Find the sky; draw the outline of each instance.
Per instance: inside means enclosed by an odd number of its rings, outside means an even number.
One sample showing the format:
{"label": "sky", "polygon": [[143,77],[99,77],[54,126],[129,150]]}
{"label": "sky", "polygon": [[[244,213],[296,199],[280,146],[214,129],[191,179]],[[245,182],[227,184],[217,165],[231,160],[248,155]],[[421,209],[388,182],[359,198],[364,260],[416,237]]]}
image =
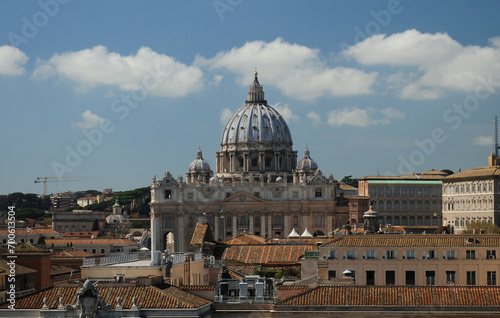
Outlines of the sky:
{"label": "sky", "polygon": [[101,1],[38,0],[39,1],[0,1],[0,195],[15,192],[43,193],[43,184],[33,183],[37,177],[62,177],[59,182],[47,183],[49,193],[108,188],[119,191],[149,186],[154,175],[161,177],[168,169],[175,177],[185,174],[199,147],[213,171],[223,129],[231,114],[244,105],[256,69],[268,103],[283,115],[290,129],[299,161],[307,148],[323,173],[341,180],[344,176],[393,175],[447,169],[456,171],[487,165],[487,156],[494,151],[493,117],[500,114],[500,1],[329,1],[210,0],[206,1]]}

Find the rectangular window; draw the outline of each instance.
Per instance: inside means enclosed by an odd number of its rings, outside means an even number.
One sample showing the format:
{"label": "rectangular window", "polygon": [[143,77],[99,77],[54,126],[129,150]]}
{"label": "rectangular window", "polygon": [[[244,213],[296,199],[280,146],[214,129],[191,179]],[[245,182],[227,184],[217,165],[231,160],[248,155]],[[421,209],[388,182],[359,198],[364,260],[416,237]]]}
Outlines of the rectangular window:
{"label": "rectangular window", "polygon": [[389,259],[394,259],[395,257],[395,251],[391,250],[390,251],[386,251],[386,258]]}
{"label": "rectangular window", "polygon": [[100,251],[101,254],[105,254],[105,249],[101,248]]}
{"label": "rectangular window", "polygon": [[414,259],[415,257],[415,251],[413,250],[409,250],[411,251],[406,251],[406,258],[409,259]]}
{"label": "rectangular window", "polygon": [[426,271],[426,285],[435,285],[435,271]]}
{"label": "rectangular window", "polygon": [[193,193],[191,192],[190,191],[187,195],[187,199],[189,200],[193,200]]}
{"label": "rectangular window", "polygon": [[260,193],[258,192],[254,192],[254,196],[258,198],[260,197]]}
{"label": "rectangular window", "polygon": [[455,271],[446,271],[446,284],[455,284],[456,282],[456,275]]}
{"label": "rectangular window", "polygon": [[230,194],[232,193],[228,192],[225,194],[227,199],[228,198],[232,195]]}
{"label": "rectangular window", "polygon": [[171,193],[172,195],[171,191],[172,190],[165,190],[165,199],[171,199]]}
{"label": "rectangular window", "polygon": [[494,250],[487,250],[487,259],[496,259],[496,251]]}
{"label": "rectangular window", "polygon": [[328,259],[335,259],[336,257],[336,253],[335,253],[336,251],[334,250],[329,251],[327,253]]}
{"label": "rectangular window", "polygon": [[366,285],[375,285],[375,271],[366,271]]}
{"label": "rectangular window", "polygon": [[334,271],[328,271],[328,280],[331,280],[336,278],[336,271],[332,270]]}
{"label": "rectangular window", "polygon": [[298,191],[294,191],[293,194],[292,193],[294,199],[296,199],[300,196],[299,195]]}
{"label": "rectangular window", "polygon": [[476,285],[476,272],[474,271],[467,271],[466,274],[466,284],[469,285]]}
{"label": "rectangular window", "polygon": [[395,271],[386,271],[386,285],[395,285]]}
{"label": "rectangular window", "polygon": [[446,258],[449,259],[455,259],[455,251],[446,251]]}
{"label": "rectangular window", "polygon": [[321,198],[322,196],[322,191],[321,189],[317,189],[315,192],[315,197],[317,198]]}
{"label": "rectangular window", "polygon": [[487,274],[487,285],[496,285],[496,271],[488,271]]}
{"label": "rectangular window", "polygon": [[91,252],[92,254],[96,254],[96,250],[97,251],[94,247]]}
{"label": "rectangular window", "polygon": [[430,259],[434,259],[435,257],[435,251],[433,250],[429,250],[427,253],[427,258]]}
{"label": "rectangular window", "polygon": [[408,285],[415,285],[415,271],[406,271],[405,274],[405,284]]}
{"label": "rectangular window", "polygon": [[466,259],[475,259],[475,250],[466,250]]}
{"label": "rectangular window", "polygon": [[355,259],[355,251],[353,250],[348,250],[347,253],[347,259]]}
{"label": "rectangular window", "polygon": [[366,255],[367,259],[374,259],[375,257],[375,252],[374,250],[370,250],[366,252]]}

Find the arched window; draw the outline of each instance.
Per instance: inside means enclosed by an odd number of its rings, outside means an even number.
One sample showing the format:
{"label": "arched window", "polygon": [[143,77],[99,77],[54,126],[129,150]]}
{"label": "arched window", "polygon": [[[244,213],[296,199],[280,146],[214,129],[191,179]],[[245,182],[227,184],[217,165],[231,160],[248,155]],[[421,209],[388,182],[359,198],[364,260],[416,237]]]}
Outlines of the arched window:
{"label": "arched window", "polygon": [[402,211],[406,211],[408,210],[408,206],[407,201],[402,201],[402,208],[401,206]]}
{"label": "arched window", "polygon": [[383,211],[385,210],[385,206],[384,201],[379,201],[378,203],[378,207],[379,211]]}
{"label": "arched window", "polygon": [[389,224],[394,225],[392,221],[392,217],[390,216],[389,215],[386,219],[386,224]]}
{"label": "arched window", "polygon": [[293,227],[298,227],[299,223],[298,222],[298,217],[299,216],[295,215],[293,217]]}
{"label": "arched window", "polygon": [[276,215],[275,218],[275,225],[282,225],[282,222],[281,215]]}
{"label": "arched window", "polygon": [[423,225],[423,220],[422,216],[418,216],[417,219],[417,225]]}
{"label": "arched window", "polygon": [[401,221],[399,216],[395,216],[394,219],[394,225],[397,226],[401,225]]}
{"label": "arched window", "polygon": [[165,221],[165,228],[168,229],[172,229],[172,217],[170,216],[166,216]]}
{"label": "arched window", "polygon": [[431,220],[429,216],[425,216],[424,223],[424,225],[431,225]]}
{"label": "arched window", "polygon": [[415,217],[411,216],[410,215],[409,221],[409,225],[415,225]]}
{"label": "arched window", "polygon": [[256,216],[258,217],[255,217],[254,224],[255,227],[260,227],[260,217]]}
{"label": "arched window", "polygon": [[400,203],[399,201],[395,201],[394,204],[394,210],[397,212],[401,211],[400,210]]}
{"label": "arched window", "polygon": [[379,219],[379,223],[380,225],[387,224],[385,222],[385,218],[382,216],[380,216]]}
{"label": "arched window", "polygon": [[406,216],[403,216],[402,219],[402,224],[400,225],[404,225],[402,226],[407,225],[408,225],[408,220]]}
{"label": "arched window", "polygon": [[424,209],[425,211],[429,211],[430,209],[430,202],[428,201],[424,201]]}
{"label": "arched window", "polygon": [[247,225],[247,217],[245,215],[241,215],[240,218],[240,222],[239,226],[246,227]]}
{"label": "arched window", "polygon": [[422,201],[417,201],[417,207],[416,205],[417,210],[421,211],[423,209],[423,205]]}
{"label": "arched window", "polygon": [[316,214],[316,227],[322,227],[322,215],[318,214],[317,216]]}
{"label": "arched window", "polygon": [[194,224],[193,217],[190,216],[188,219],[188,226],[190,229],[194,227]]}
{"label": "arched window", "polygon": [[392,211],[392,201],[387,201],[386,206],[386,210],[391,211]]}
{"label": "arched window", "polygon": [[409,201],[409,210],[411,211],[415,211],[415,202],[413,201]]}

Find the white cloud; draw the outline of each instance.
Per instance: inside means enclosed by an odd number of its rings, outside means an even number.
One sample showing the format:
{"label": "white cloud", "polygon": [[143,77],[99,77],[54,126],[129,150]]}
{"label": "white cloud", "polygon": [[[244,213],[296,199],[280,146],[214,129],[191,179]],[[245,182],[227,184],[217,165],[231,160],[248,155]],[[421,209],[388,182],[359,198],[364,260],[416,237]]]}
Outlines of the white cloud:
{"label": "white cloud", "polygon": [[307,115],[308,118],[312,120],[314,124],[319,125],[323,124],[322,123],[321,116],[317,113],[313,111],[310,111]]}
{"label": "white cloud", "polygon": [[391,107],[388,107],[380,110],[370,107],[365,109],[361,109],[357,107],[345,107],[339,110],[332,110],[327,115],[327,121],[330,126],[344,126],[367,127],[379,124],[387,124],[395,120],[404,118],[405,114]]}
{"label": "white cloud", "polygon": [[172,57],[157,53],[146,47],[140,48],[135,55],[123,56],[117,53],[109,52],[105,46],[94,46],[96,47],[75,52],[68,52],[54,55],[47,61],[39,61],[38,65],[32,75],[33,78],[45,79],[55,75],[72,80],[80,85],[79,89],[91,88],[97,85],[114,85],[123,90],[136,90],[143,89],[154,95],[173,97],[183,97],[200,90],[203,85],[203,73],[198,67],[186,65],[177,61]]}
{"label": "white cloud", "polygon": [[473,144],[481,146],[493,146],[494,141],[492,136],[483,136],[482,135],[475,137],[473,140]]}
{"label": "white cloud", "polygon": [[238,75],[237,81],[242,85],[247,85],[251,79],[251,72],[253,71],[250,67],[257,66],[262,70],[261,84],[276,86],[285,94],[301,100],[308,101],[327,96],[341,96],[365,94],[372,93],[372,87],[377,77],[377,72],[367,73],[357,69],[341,67],[330,68],[320,56],[319,50],[296,44],[290,44],[278,38],[271,42],[258,41],[248,42],[240,47],[236,47],[226,52],[221,52],[211,59],[207,59],[203,57],[197,57],[197,65],[207,66],[212,69],[225,69]]}
{"label": "white cloud", "polygon": [[28,60],[28,58],[25,53],[24,53],[17,48],[10,46],[5,45],[0,47],[0,75],[19,75],[23,74],[25,70],[23,66]]}
{"label": "white cloud", "polygon": [[81,122],[75,123],[74,124],[75,127],[81,129],[90,129],[98,127],[100,124],[104,123],[104,119],[97,115],[92,113],[90,110],[86,110],[82,115],[83,120]]}
{"label": "white cloud", "polygon": [[229,108],[226,108],[222,110],[220,117],[220,121],[225,124],[228,122],[231,117],[233,113]]}
{"label": "white cloud", "polygon": [[377,65],[382,64],[394,66],[416,67],[415,78],[401,89],[400,97],[416,99],[434,99],[443,96],[446,90],[450,90],[470,92],[474,91],[480,83],[479,78],[497,77],[500,71],[500,38],[494,38],[490,39],[491,46],[463,46],[445,33],[437,33],[433,34],[422,33],[414,29],[390,35],[375,35],[347,49],[343,53],[353,58],[363,65]]}
{"label": "white cloud", "polygon": [[270,105],[279,112],[284,118],[287,122],[300,122],[300,116],[294,114],[289,104],[286,104],[282,105],[279,103],[275,103],[277,104]]}

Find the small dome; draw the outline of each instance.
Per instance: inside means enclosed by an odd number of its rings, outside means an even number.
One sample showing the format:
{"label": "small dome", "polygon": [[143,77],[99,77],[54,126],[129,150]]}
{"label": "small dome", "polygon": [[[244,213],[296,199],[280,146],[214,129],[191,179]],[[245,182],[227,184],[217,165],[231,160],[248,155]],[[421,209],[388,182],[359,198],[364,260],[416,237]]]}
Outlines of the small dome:
{"label": "small dome", "polygon": [[111,224],[122,223],[127,222],[127,219],[123,216],[120,214],[113,214],[106,217],[106,222],[107,224]]}
{"label": "small dome", "polygon": [[277,177],[276,179],[276,183],[283,183],[284,181],[282,177]]}
{"label": "small dome", "polygon": [[378,213],[372,209],[372,208],[370,205],[370,209],[364,213],[363,218],[367,218],[366,217],[370,218],[371,217],[376,218],[378,215]]}
{"label": "small dome", "polygon": [[318,166],[314,160],[310,158],[310,154],[308,149],[307,146],[304,154],[304,158],[300,160],[298,164],[297,165],[297,170],[310,170],[312,171],[318,169]]}
{"label": "small dome", "polygon": [[188,171],[191,172],[208,172],[210,171],[210,167],[209,163],[205,160],[203,158],[201,149],[199,149],[197,153],[197,155],[196,159],[192,161],[189,167]]}

